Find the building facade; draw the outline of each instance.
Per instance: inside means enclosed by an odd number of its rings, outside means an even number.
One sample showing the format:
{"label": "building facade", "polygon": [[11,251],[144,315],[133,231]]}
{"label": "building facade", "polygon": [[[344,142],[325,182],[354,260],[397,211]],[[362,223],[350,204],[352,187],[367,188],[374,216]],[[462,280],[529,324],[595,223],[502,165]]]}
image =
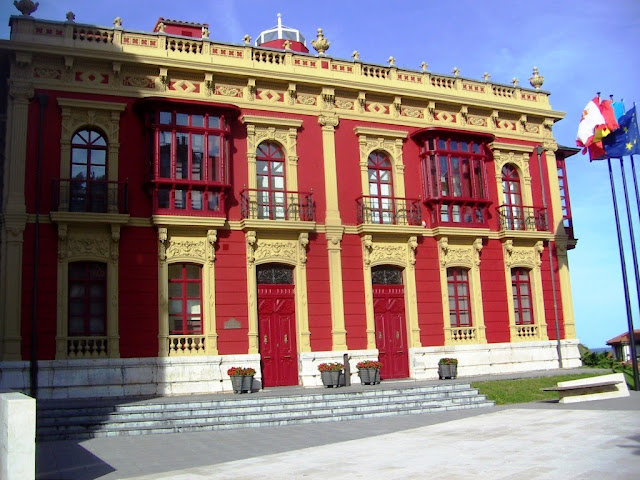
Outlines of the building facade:
{"label": "building facade", "polygon": [[111,29],[76,23],[71,14],[66,22],[39,20],[27,14],[10,17],[11,40],[1,41],[3,140],[0,360],[2,364],[1,386],[28,389],[36,358],[40,397],[213,392],[231,390],[227,368],[253,365],[263,386],[321,385],[317,364],[328,361],[378,359],[383,362],[382,378],[436,379],[439,357],[457,357],[460,376],[580,366],[572,305],[567,251],[575,246],[564,160],[576,150],[558,147],[551,128],[564,114],[552,109],[536,68],[529,88],[494,83],[396,67],[392,58],[388,66],[331,58],[322,30],[312,42],[318,54],[310,54],[302,34],[281,24],[237,45],[210,40],[208,25],[160,19],[151,33],[128,31],[117,17]]}

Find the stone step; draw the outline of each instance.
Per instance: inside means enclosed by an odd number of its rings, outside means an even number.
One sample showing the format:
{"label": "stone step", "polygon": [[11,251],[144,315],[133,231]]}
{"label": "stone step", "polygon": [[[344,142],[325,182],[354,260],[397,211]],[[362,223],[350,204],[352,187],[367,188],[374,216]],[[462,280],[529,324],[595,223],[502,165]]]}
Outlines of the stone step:
{"label": "stone step", "polygon": [[227,429],[272,426],[350,420],[401,415],[428,413],[493,406],[492,402],[482,401],[464,404],[454,404],[446,405],[434,404],[405,407],[393,409],[375,409],[367,408],[357,412],[344,412],[328,415],[323,412],[310,412],[304,415],[260,418],[239,418],[234,421],[207,419],[203,421],[178,423],[171,421],[156,422],[152,425],[123,424],[118,426],[112,424],[88,426],[71,426],[56,428],[52,430],[48,428],[38,431],[39,439],[43,440],[80,439],[111,436],[190,432]]}
{"label": "stone step", "polygon": [[286,425],[296,423],[322,422],[395,415],[413,414],[467,408],[480,408],[494,405],[467,384],[451,384],[442,385],[351,389],[277,395],[278,391],[263,391],[250,395],[225,395],[182,397],[166,397],[134,401],[125,399],[58,400],[41,401],[38,406],[37,421],[38,440],[78,439],[116,435],[138,435],[152,433],[173,433],[190,431]]}
{"label": "stone step", "polygon": [[[219,414],[234,411],[243,411],[249,413],[262,411],[293,410],[307,410],[312,403],[315,408],[331,406],[373,405],[382,401],[390,403],[402,403],[418,398],[425,400],[447,397],[454,398],[465,398],[477,395],[477,390],[461,390],[444,393],[409,392],[402,394],[394,394],[374,397],[355,394],[344,396],[326,396],[319,400],[313,401],[307,397],[287,398],[275,401],[271,398],[263,398],[250,402],[226,402],[222,403],[212,402],[172,403],[149,404],[138,406],[134,408],[119,408],[115,409],[108,407],[98,408],[94,407],[80,408],[73,409],[73,417],[99,418],[107,416],[111,419],[116,419],[120,417],[139,415],[146,417],[169,414],[173,412],[185,415],[207,415],[211,410]],[[38,410],[38,420],[44,423],[65,417],[70,412],[65,409],[55,409]]]}

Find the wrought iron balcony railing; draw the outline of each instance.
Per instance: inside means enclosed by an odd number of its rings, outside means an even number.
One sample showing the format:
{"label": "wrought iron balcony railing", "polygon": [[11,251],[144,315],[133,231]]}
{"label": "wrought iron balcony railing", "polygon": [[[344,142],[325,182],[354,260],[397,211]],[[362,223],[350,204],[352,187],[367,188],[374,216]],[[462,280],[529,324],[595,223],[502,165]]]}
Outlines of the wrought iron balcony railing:
{"label": "wrought iron balcony railing", "polygon": [[282,190],[246,189],[241,192],[241,212],[242,218],[251,219],[285,220],[292,221],[315,221],[315,210],[312,193]]}
{"label": "wrought iron balcony railing", "polygon": [[478,198],[440,197],[438,198],[426,198],[424,204],[428,207],[430,216],[430,227],[445,226],[468,227],[487,227],[489,212],[489,207],[491,203],[488,199]]}
{"label": "wrought iron balcony railing", "polygon": [[421,213],[420,200],[396,197],[362,196],[356,199],[357,207],[357,220],[358,224],[378,224],[401,225],[421,225],[422,218]]}
{"label": "wrought iron balcony railing", "polygon": [[101,180],[71,179],[53,179],[52,184],[52,210],[63,212],[119,213],[124,214],[128,213],[128,182],[121,182]]}
{"label": "wrought iron balcony railing", "polygon": [[501,230],[532,231],[549,231],[549,225],[546,208],[541,207],[509,205],[499,205],[497,209],[500,221]]}

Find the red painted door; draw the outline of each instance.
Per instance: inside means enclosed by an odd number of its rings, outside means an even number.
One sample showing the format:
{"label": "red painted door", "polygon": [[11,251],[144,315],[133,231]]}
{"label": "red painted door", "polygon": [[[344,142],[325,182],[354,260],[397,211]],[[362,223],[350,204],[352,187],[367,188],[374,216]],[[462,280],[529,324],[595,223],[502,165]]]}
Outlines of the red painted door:
{"label": "red painted door", "polygon": [[295,318],[295,298],[293,285],[280,285],[258,284],[259,349],[261,356],[262,380],[265,387],[277,386],[298,385],[298,375]]}
{"label": "red painted door", "polygon": [[373,284],[374,306],[374,315],[376,334],[376,346],[379,351],[379,359],[383,365],[380,373],[382,379],[399,378],[409,378],[408,354],[405,316],[404,291],[403,285],[381,285]]}

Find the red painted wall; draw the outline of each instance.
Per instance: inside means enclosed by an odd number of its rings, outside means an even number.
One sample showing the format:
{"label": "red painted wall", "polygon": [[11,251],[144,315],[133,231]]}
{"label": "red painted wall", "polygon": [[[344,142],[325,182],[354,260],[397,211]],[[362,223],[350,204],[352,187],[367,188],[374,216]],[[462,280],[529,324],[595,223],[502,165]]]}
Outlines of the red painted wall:
{"label": "red painted wall", "polygon": [[[57,233],[53,224],[41,223],[39,229],[39,249],[37,299],[37,354],[39,359],[46,360],[52,360],[55,356],[55,341],[57,325]],[[21,318],[22,356],[23,360],[29,360],[31,349],[31,331],[33,307],[33,281],[35,224],[27,224],[24,234],[24,238],[22,262],[22,289]],[[15,299],[7,299],[7,301],[19,301]]]}
{"label": "red painted wall", "polygon": [[444,326],[439,269],[437,245],[435,238],[424,238],[418,237],[419,246],[416,251],[416,262],[415,267],[418,315],[421,341],[423,346],[436,346],[444,344]]}
{"label": "red painted wall", "polygon": [[119,313],[120,354],[122,358],[139,357],[157,357],[159,347],[157,338],[159,329],[158,310],[158,238],[156,229],[147,227],[123,227],[121,231],[119,265]]}
{"label": "red painted wall", "polygon": [[551,264],[549,260],[549,244],[542,253],[542,259],[541,272],[543,287],[543,294],[545,310],[545,317],[547,325],[547,332],[550,340],[557,340],[556,327],[556,314],[561,339],[564,338],[564,321],[562,307],[562,301],[559,277],[558,272],[558,260],[555,249],[552,250],[553,260],[553,282],[555,282],[555,298],[556,306],[554,309],[554,293],[553,289]]}
{"label": "red painted wall", "polygon": [[487,342],[491,343],[510,342],[510,336],[508,310],[502,244],[497,240],[486,240],[480,255],[481,262],[480,269],[480,274],[482,286],[482,293]]}
{"label": "red painted wall", "polygon": [[357,235],[344,235],[341,245],[344,308],[345,320],[345,328],[347,332],[347,345],[349,349],[367,349],[365,300],[364,291],[364,280],[361,238]]}
{"label": "red painted wall", "polygon": [[331,304],[328,259],[328,254],[326,244],[326,235],[311,233],[307,254],[306,270],[307,274],[307,293],[311,351],[330,351],[332,347],[332,337]]}
{"label": "red painted wall", "polygon": [[[246,268],[246,242],[244,232],[238,231],[218,230],[218,239],[216,251],[215,270],[216,310],[216,327],[218,335],[218,349],[220,354],[245,354],[248,350],[248,337],[247,277]],[[238,329],[225,329],[225,323],[234,318],[242,327]]]}

